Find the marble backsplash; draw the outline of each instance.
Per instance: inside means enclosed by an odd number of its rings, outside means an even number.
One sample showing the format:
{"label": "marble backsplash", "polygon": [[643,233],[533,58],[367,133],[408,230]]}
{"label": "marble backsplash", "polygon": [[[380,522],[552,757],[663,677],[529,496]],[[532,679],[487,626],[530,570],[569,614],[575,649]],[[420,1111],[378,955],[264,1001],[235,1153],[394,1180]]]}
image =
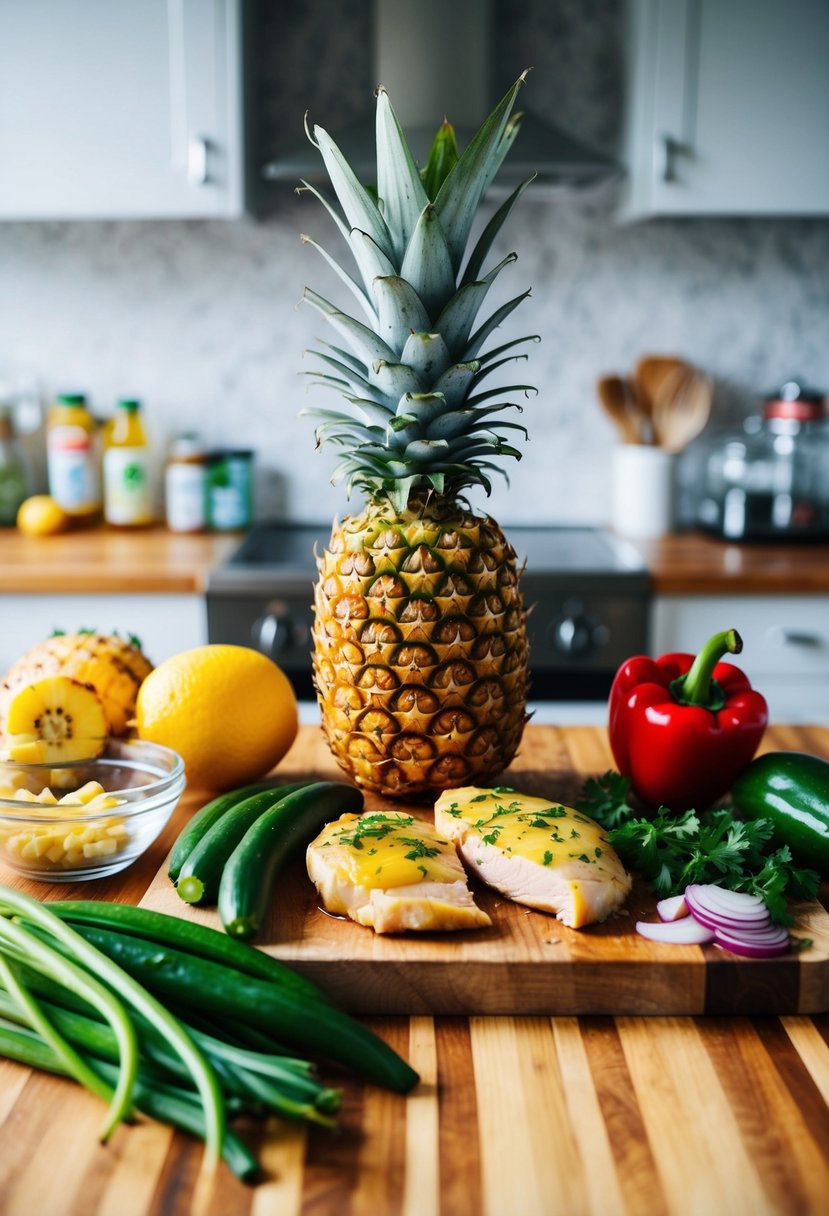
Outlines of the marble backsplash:
{"label": "marble backsplash", "polygon": [[[336,237],[318,202],[275,189],[266,218],[229,222],[0,224],[0,375],[33,374],[46,394],[64,388],[87,390],[97,413],[108,414],[117,396],[138,395],[160,455],[173,433],[196,428],[211,446],[251,447],[258,457],[256,514],[324,521],[343,509],[342,493],[328,484],[332,452],[315,452],[312,421],[297,416],[303,404],[334,404],[302,377],[312,364],[303,354],[325,327],[313,310],[298,306],[305,283],[345,303],[343,286],[298,233],[307,231],[335,248]],[[541,336],[512,377],[538,386],[538,395],[525,400],[522,420],[531,432],[521,463],[511,465],[509,489],[497,483],[489,505],[503,523],[609,522],[609,467],[617,437],[597,406],[595,380],[606,371],[628,371],[643,352],[678,353],[712,374],[716,388],[713,425],[726,424],[754,410],[758,397],[792,374],[829,389],[829,220],[662,220],[621,227],[614,218],[614,186],[606,185],[585,194],[527,194],[502,241],[501,252],[516,249],[519,261],[502,275],[505,296],[532,287],[532,294],[499,334],[499,340],[529,332]],[[619,81],[619,5],[611,0],[545,6],[541,0],[516,0],[505,7],[513,17],[500,42],[522,67],[525,46],[557,48],[559,71],[539,73],[540,105],[599,146],[612,151],[617,132]],[[281,115],[285,74],[278,74],[281,85],[262,94],[262,111],[278,138],[287,139]],[[347,42],[329,71],[315,113],[322,120],[338,65],[356,52]],[[581,83],[582,107],[563,103],[575,78]],[[350,73],[344,95],[359,94],[364,82]],[[265,55],[264,79],[276,79]],[[358,16],[365,12],[358,0],[348,2]]]}

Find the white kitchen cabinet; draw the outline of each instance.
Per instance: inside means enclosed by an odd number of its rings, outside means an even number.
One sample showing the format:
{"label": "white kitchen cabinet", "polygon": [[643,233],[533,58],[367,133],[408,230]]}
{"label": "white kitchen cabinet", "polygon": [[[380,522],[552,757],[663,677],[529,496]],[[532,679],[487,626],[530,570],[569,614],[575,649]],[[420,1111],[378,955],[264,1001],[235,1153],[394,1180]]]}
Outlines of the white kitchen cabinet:
{"label": "white kitchen cabinet", "polygon": [[656,596],[652,607],[650,654],[660,654],[676,650],[696,653],[713,634],[727,628],[736,628],[744,641],[743,653],[728,660],[739,666],[768,701],[771,721],[829,724],[829,596],[770,595],[766,596],[662,596]]}
{"label": "white kitchen cabinet", "polygon": [[653,216],[750,215],[829,215],[829,2],[820,0],[629,0],[625,160],[627,169],[620,218],[631,219]]}
{"label": "white kitchen cabinet", "polygon": [[70,632],[89,627],[103,632],[118,631],[123,637],[129,632],[140,638],[144,652],[155,665],[183,650],[207,643],[206,603],[203,596],[192,594],[49,594],[0,594],[0,672],[6,671],[21,655],[58,629]]}
{"label": "white kitchen cabinet", "polygon": [[244,212],[241,0],[2,0],[0,7],[0,220],[234,217]]}

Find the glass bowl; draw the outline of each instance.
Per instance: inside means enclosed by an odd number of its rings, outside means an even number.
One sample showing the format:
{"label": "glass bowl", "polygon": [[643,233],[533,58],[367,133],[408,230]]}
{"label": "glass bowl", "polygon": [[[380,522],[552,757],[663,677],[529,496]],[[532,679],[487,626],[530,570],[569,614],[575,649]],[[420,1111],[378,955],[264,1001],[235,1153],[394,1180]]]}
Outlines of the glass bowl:
{"label": "glass bowl", "polygon": [[85,880],[111,875],[129,866],[154,842],[168,822],[185,786],[184,760],[171,749],[142,740],[109,739],[103,753],[95,759],[57,764],[0,763],[0,862],[26,877],[52,882]]}

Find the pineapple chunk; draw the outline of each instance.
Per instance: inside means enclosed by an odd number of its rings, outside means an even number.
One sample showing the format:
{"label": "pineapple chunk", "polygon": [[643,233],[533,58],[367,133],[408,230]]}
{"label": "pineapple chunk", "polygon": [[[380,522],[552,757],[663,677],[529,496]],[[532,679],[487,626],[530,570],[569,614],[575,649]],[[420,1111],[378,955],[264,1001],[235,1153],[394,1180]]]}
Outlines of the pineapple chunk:
{"label": "pineapple chunk", "polygon": [[[130,833],[122,819],[113,816],[86,823],[86,816],[97,809],[104,810],[122,805],[123,800],[108,792],[97,782],[89,782],[76,792],[65,796],[59,802],[48,788],[37,797],[27,789],[12,790],[12,800],[27,804],[34,803],[56,807],[61,815],[61,822],[45,825],[32,825],[22,830],[0,826],[0,842],[4,843],[6,852],[42,869],[67,869],[92,864],[100,858],[117,855],[130,841]],[[83,815],[85,819],[72,825],[71,818]]]}
{"label": "pineapple chunk", "polygon": [[97,781],[91,780],[77,790],[60,798],[60,803],[74,805],[88,803],[98,796],[105,793],[103,786]]}

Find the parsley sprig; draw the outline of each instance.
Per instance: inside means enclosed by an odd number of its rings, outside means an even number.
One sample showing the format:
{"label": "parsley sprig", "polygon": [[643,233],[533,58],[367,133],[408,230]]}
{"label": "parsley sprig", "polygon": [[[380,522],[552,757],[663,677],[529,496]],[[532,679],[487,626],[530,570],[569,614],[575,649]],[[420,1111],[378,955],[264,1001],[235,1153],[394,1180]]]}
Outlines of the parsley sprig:
{"label": "parsley sprig", "polygon": [[652,818],[642,816],[630,803],[630,780],[613,771],[586,781],[577,808],[598,822],[625,865],[643,875],[660,898],[682,892],[690,883],[717,883],[725,888],[752,893],[764,900],[773,919],[784,924],[792,923],[787,906],[791,899],[815,898],[819,883],[818,873],[794,866],[789,848],[768,849],[773,831],[772,821],[762,818],[747,822],[736,818],[730,808],[721,807],[698,813],[693,808],[677,814],[662,806]]}

